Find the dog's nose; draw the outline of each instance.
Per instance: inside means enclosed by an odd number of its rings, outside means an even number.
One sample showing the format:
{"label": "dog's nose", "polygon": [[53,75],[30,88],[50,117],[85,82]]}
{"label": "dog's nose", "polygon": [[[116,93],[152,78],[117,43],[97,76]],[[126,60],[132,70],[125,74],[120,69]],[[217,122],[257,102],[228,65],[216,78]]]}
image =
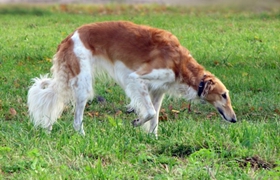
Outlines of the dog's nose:
{"label": "dog's nose", "polygon": [[236,118],[232,118],[230,122],[232,123],[236,123],[237,122]]}

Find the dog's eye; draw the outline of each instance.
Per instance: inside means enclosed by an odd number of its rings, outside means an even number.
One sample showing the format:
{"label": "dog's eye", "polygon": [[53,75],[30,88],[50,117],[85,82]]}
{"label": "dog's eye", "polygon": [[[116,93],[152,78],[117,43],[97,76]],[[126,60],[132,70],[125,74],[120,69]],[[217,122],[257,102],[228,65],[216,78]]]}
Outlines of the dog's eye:
{"label": "dog's eye", "polygon": [[223,93],[222,96],[224,99],[227,99],[227,97],[226,93]]}

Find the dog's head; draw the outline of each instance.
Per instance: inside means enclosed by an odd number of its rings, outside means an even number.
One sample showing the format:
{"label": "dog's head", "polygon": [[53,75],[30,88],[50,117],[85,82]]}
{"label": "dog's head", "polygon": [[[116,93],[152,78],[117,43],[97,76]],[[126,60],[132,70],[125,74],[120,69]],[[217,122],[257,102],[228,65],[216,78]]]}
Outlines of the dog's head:
{"label": "dog's head", "polygon": [[219,79],[212,75],[204,75],[204,76],[199,85],[198,92],[198,96],[200,97],[211,104],[215,107],[222,117],[224,119],[230,122],[234,123],[237,121],[235,113],[231,105],[231,100],[229,94],[229,92],[224,85]]}

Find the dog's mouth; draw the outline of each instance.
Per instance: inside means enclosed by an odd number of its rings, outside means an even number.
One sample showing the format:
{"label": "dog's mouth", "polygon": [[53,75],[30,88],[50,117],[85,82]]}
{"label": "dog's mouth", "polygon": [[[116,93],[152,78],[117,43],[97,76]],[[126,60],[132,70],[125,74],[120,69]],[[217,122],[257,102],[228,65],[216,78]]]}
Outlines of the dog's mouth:
{"label": "dog's mouth", "polygon": [[232,118],[228,119],[225,115],[222,109],[218,108],[217,109],[218,111],[224,120],[225,119],[227,121],[228,121],[232,123],[236,123],[237,122],[236,118]]}

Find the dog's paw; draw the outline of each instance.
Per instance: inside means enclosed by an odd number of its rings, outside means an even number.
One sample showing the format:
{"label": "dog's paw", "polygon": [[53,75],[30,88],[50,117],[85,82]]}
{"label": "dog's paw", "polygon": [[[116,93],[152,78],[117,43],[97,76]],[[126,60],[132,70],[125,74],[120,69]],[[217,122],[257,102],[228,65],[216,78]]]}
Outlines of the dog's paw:
{"label": "dog's paw", "polygon": [[83,128],[83,124],[81,123],[82,124],[78,124],[74,123],[73,126],[76,132],[78,132],[80,135],[85,136],[85,132]]}
{"label": "dog's paw", "polygon": [[137,127],[142,125],[141,122],[141,120],[140,119],[136,119],[131,122],[133,126],[133,127]]}
{"label": "dog's paw", "polygon": [[79,132],[80,135],[85,136],[85,132],[82,128]]}

